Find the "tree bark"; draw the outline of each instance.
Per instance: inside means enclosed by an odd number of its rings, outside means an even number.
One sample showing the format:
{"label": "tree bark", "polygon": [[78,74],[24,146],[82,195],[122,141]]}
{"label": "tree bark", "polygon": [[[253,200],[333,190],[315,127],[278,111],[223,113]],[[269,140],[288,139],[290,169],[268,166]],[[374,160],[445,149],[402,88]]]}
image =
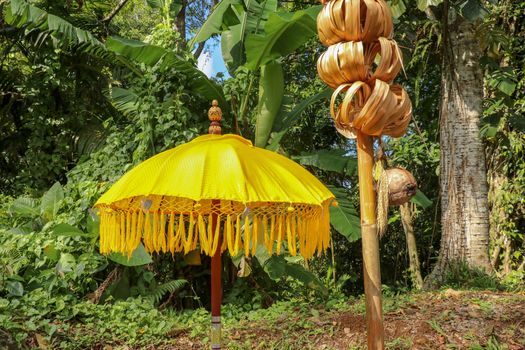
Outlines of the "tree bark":
{"label": "tree bark", "polygon": [[414,287],[419,290],[423,288],[423,281],[421,273],[419,258],[418,257],[416,241],[412,222],[413,218],[412,211],[410,203],[406,203],[400,206],[400,211],[402,223],[405,233],[406,237],[407,249],[409,257],[409,260],[411,279]]}
{"label": "tree bark", "polygon": [[488,193],[484,149],[481,141],[479,124],[482,108],[483,88],[483,74],[479,62],[482,52],[476,38],[475,24],[459,17],[454,24],[447,24],[448,15],[445,10],[443,32],[444,46],[442,77],[442,91],[440,117],[440,145],[441,149],[440,170],[440,187],[442,202],[442,234],[440,252],[437,264],[430,277],[431,282],[439,282],[450,263],[461,261],[466,262],[469,266],[490,270],[488,254],[489,236]]}
{"label": "tree bark", "polygon": [[116,7],[104,18],[103,17],[102,22],[110,22],[120,11],[126,5],[129,0],[120,0]]}
{"label": "tree bark", "polygon": [[180,11],[177,15],[175,19],[175,27],[174,29],[178,31],[181,39],[181,44],[182,48],[186,48],[186,9],[188,2],[187,0],[183,0],[181,1],[182,7]]}

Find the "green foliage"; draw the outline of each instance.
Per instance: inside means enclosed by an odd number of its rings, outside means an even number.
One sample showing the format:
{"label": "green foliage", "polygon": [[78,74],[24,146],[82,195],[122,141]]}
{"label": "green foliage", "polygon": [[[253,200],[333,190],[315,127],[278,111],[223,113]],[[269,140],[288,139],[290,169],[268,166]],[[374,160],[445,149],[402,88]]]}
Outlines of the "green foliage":
{"label": "green foliage", "polygon": [[167,293],[175,293],[179,289],[183,287],[187,282],[186,280],[173,280],[168,282],[167,282],[157,286],[147,297],[150,300],[155,304],[159,302]]}
{"label": "green foliage", "polygon": [[311,153],[304,153],[299,156],[295,156],[292,158],[303,165],[316,167],[322,170],[335,172],[349,176],[355,176],[357,173],[357,158],[348,155],[346,150],[342,149],[335,149],[331,150],[324,149]]}
{"label": "green foliage", "polygon": [[[4,5],[4,21],[0,25],[2,59],[0,117],[3,137],[0,144],[0,348],[5,337],[12,346],[72,349],[104,346],[174,347],[172,336],[184,332],[198,347],[207,341],[209,325],[209,283],[209,259],[203,257],[199,266],[181,256],[148,255],[141,246],[130,257],[114,254],[103,256],[98,253],[98,219],[91,206],[121,175],[147,157],[205,133],[209,124],[206,114],[211,99],[218,99],[224,114],[223,127],[253,139],[256,145],[277,151],[299,161],[331,188],[339,205],[330,207],[333,244],[328,253],[308,262],[286,255],[273,257],[258,250],[255,258],[224,257],[224,319],[227,327],[246,326],[260,320],[291,332],[308,330],[310,336],[334,330],[316,323],[325,308],[336,311],[347,306],[348,295],[363,292],[355,143],[336,135],[327,106],[332,92],[318,78],[314,66],[322,47],[315,36],[315,18],[320,6],[273,1],[227,0],[220,1],[197,32],[194,26],[207,11],[196,14],[194,2],[186,7],[187,33],[196,33],[186,49],[182,33],[173,30],[174,16],[181,13],[181,1],[129,1],[110,24],[102,20],[116,2],[73,5],[12,0]],[[505,288],[523,289],[524,146],[523,137],[523,16],[525,5],[508,0],[482,8],[477,0],[459,2],[453,12],[476,22],[479,41],[487,56],[479,58],[486,71],[485,84],[489,92],[484,106],[483,133],[488,146],[492,174],[507,178],[494,194],[493,215],[506,214],[497,224],[498,234],[510,243],[510,257],[505,265],[505,248],[501,251],[497,266]],[[440,233],[438,184],[441,21],[426,18],[426,12],[441,16],[440,1],[416,1],[419,9],[406,1],[394,0],[396,39],[404,49],[406,75],[399,78],[413,100],[414,119],[406,136],[397,140],[386,138],[382,142],[391,166],[404,166],[416,176],[421,190],[415,197],[414,226],[423,273],[428,273],[436,259]],[[387,284],[385,310],[395,310],[402,302],[409,283],[404,233],[397,210],[391,210],[389,232],[381,240],[383,283]],[[196,68],[193,46],[219,35],[224,59],[232,76],[225,81],[210,79]],[[447,275],[447,284],[455,288],[502,288],[495,278],[459,265]],[[276,348],[308,347],[306,335],[303,344],[280,340],[270,344]],[[365,305],[361,302],[351,306],[362,314]],[[232,349],[246,346],[232,340]],[[210,39],[205,49],[217,43]]]}
{"label": "green foliage", "polygon": [[255,70],[264,65],[280,57],[282,57],[292,52],[305,43],[311,36],[315,35],[316,29],[315,20],[320,10],[321,6],[314,6],[304,10],[293,13],[287,12],[275,12],[270,15],[264,27],[264,35],[255,33],[248,35],[246,39],[246,64],[249,69]]}
{"label": "green foliage", "polygon": [[259,100],[258,104],[255,131],[255,146],[262,147],[266,146],[268,140],[277,115],[279,113],[282,101],[284,90],[284,83],[283,70],[281,64],[275,62],[271,62],[261,67],[261,73],[259,81]]}
{"label": "green foliage", "polygon": [[224,16],[227,11],[233,11],[231,5],[237,4],[240,2],[236,0],[224,0],[220,1],[210,14],[207,19],[205,23],[200,27],[196,34],[188,43],[188,47],[194,47],[194,45],[200,42],[205,41],[211,37],[212,35],[220,33],[223,24]]}
{"label": "green foliage", "polygon": [[492,275],[481,269],[469,267],[465,262],[454,262],[449,268],[443,282],[443,285],[456,289],[468,289],[491,290],[499,290],[503,289],[502,285],[497,280],[496,276]]}
{"label": "green foliage", "polygon": [[[36,28],[40,31],[43,31],[44,36],[51,35],[57,41],[68,44],[87,44],[103,48],[103,44],[89,32],[85,30],[76,27],[67,21],[55,15],[46,12],[39,8],[34,6],[23,0],[10,0],[10,6],[7,7],[5,18],[7,23],[17,27],[24,27],[29,31]],[[43,38],[38,39],[42,40]]]}
{"label": "green foliage", "polygon": [[350,242],[354,242],[361,238],[360,221],[354,206],[349,198],[346,189],[331,187],[329,188],[336,197],[337,205],[330,207],[330,217],[331,225]]}
{"label": "green foliage", "polygon": [[11,334],[15,344],[26,345],[30,344],[30,339],[36,334],[40,334],[50,348],[72,349],[89,348],[101,343],[115,344],[124,343],[131,345],[148,345],[159,344],[171,329],[178,325],[174,318],[155,309],[149,300],[139,298],[99,305],[77,299],[69,295],[63,295],[51,294],[41,289],[36,289],[19,299],[0,299],[0,328]]}
{"label": "green foliage", "polygon": [[138,247],[132,252],[131,256],[126,256],[121,253],[114,252],[108,255],[108,259],[109,259],[119,264],[126,266],[139,266],[149,264],[153,261],[150,255],[146,251],[142,243],[140,243]]}
{"label": "green foliage", "polygon": [[327,295],[327,289],[319,280],[315,275],[305,270],[302,265],[295,263],[287,263],[285,259],[281,256],[271,256],[264,264],[264,269],[272,279],[277,280],[289,276],[303,283],[305,286],[321,292]]}
{"label": "green foliage", "polygon": [[322,91],[311,96],[298,103],[292,110],[288,112],[281,110],[284,115],[279,116],[273,126],[270,141],[266,148],[270,150],[275,151],[279,148],[280,142],[284,136],[298,121],[306,109],[313,104],[324,99],[328,99],[331,95],[332,91],[329,87]]}

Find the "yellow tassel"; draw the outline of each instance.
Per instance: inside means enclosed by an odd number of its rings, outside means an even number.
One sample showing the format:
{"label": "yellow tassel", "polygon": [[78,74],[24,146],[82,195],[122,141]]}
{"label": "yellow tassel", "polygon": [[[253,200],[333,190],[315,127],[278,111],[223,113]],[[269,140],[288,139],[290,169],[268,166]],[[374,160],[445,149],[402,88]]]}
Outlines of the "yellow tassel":
{"label": "yellow tassel", "polygon": [[296,222],[297,218],[296,216],[292,216],[291,218],[292,222],[292,228],[291,226],[292,234],[292,244],[294,252],[293,255],[296,255],[297,253],[297,226]]}
{"label": "yellow tassel", "polygon": [[316,218],[314,226],[315,230],[315,232],[318,234],[316,235],[317,245],[316,250],[318,254],[319,257],[322,250],[323,240],[319,233],[321,227],[319,218]]}
{"label": "yellow tassel", "polygon": [[213,229],[212,224],[211,215],[208,215],[207,225],[206,230],[206,237],[208,244],[208,253],[211,257],[213,254],[211,253],[213,246]]}
{"label": "yellow tassel", "polygon": [[121,251],[120,247],[121,239],[120,234],[121,236],[120,218],[118,213],[115,213],[114,215],[115,227],[115,236],[114,241],[115,247],[115,251],[119,252]]}
{"label": "yellow tassel", "polygon": [[204,220],[201,214],[199,214],[198,217],[198,228],[200,244],[201,248],[201,252],[208,254],[209,250],[209,246],[207,240],[207,234],[205,225]]}
{"label": "yellow tassel", "polygon": [[255,214],[253,218],[252,238],[252,248],[251,253],[252,251],[252,256],[255,256],[257,248],[258,240],[258,236],[259,232],[258,227],[258,221],[259,219]]}
{"label": "yellow tassel", "polygon": [[159,236],[160,242],[160,247],[163,252],[167,252],[166,235],[166,227],[165,229],[166,220],[165,215],[162,211],[160,219],[160,238]]}
{"label": "yellow tassel", "polygon": [[299,246],[300,254],[303,256],[305,256],[304,234],[303,226],[303,222],[304,222],[302,219],[298,218],[297,226],[297,234],[299,241]]}
{"label": "yellow tassel", "polygon": [[152,230],[151,215],[148,211],[145,215],[145,224],[144,230],[145,228],[144,237],[144,241],[146,249],[149,253],[154,251],[154,247],[152,239]]}
{"label": "yellow tassel", "polygon": [[107,251],[110,252],[112,248],[113,242],[113,229],[112,224],[113,226],[112,217],[110,213],[109,213],[107,214],[106,215],[107,226],[106,233],[106,243]]}
{"label": "yellow tassel", "polygon": [[184,214],[180,213],[179,218],[178,226],[178,230],[182,243],[184,252],[186,253],[188,252],[192,242],[188,242],[188,238],[186,232],[186,228],[183,215]]}
{"label": "yellow tassel", "polygon": [[175,224],[174,220],[175,214],[176,213],[172,212],[170,214],[168,232],[168,248],[169,250],[172,254],[173,255],[175,251],[175,246],[177,238],[176,236],[175,238]]}
{"label": "yellow tassel", "polygon": [[188,252],[194,249],[194,248],[197,243],[198,239],[198,227],[196,227],[195,218],[193,214],[194,213],[190,213],[189,223],[187,235],[188,248]]}
{"label": "yellow tassel", "polygon": [[245,257],[248,257],[249,256],[250,248],[250,238],[251,234],[250,227],[250,221],[248,216],[245,217],[244,226],[244,251]]}
{"label": "yellow tassel", "polygon": [[233,256],[235,251],[234,246],[234,239],[233,235],[232,224],[231,215],[228,215],[227,218],[225,225],[226,225],[226,229],[224,231],[226,235],[226,238],[230,255]]}
{"label": "yellow tassel", "polygon": [[234,248],[234,252],[233,256],[236,256],[238,253],[240,247],[241,235],[241,226],[240,215],[237,215],[236,222],[236,234]]}
{"label": "yellow tassel", "polygon": [[154,211],[153,216],[153,225],[152,238],[152,242],[154,250],[158,253],[160,250],[160,234],[159,230],[160,228],[159,221],[159,216],[157,211]]}
{"label": "yellow tassel", "polygon": [[126,227],[125,234],[125,243],[126,241],[125,247],[126,250],[130,255],[133,250],[133,240],[131,234],[131,214],[128,210],[125,214],[125,229]]}
{"label": "yellow tassel", "polygon": [[100,253],[102,254],[106,254],[106,241],[107,233],[106,235],[107,228],[106,230],[107,225],[106,218],[105,214],[102,211],[100,218],[100,223],[101,221],[100,228],[99,248]]}
{"label": "yellow tassel", "polygon": [[313,255],[313,248],[316,244],[316,242],[314,242],[314,238],[316,237],[315,233],[314,235],[310,234],[315,231],[314,230],[313,225],[314,219],[309,219],[306,224],[306,228],[305,241],[307,254],[306,255],[310,257]]}
{"label": "yellow tassel", "polygon": [[268,243],[269,239],[268,234],[270,234],[266,231],[268,231],[268,220],[266,214],[265,216],[264,214],[262,223],[263,229],[263,234],[264,244],[267,249],[268,247]]}
{"label": "yellow tassel", "polygon": [[138,239],[139,243],[143,238],[144,226],[144,216],[142,210],[138,210],[136,214],[137,214],[137,224],[136,229],[135,236],[136,242]]}
{"label": "yellow tassel", "polygon": [[[210,256],[214,255],[217,249],[219,240],[220,232],[220,214],[215,217],[216,222],[215,225],[215,231],[213,234],[213,244],[211,248]],[[213,231],[213,219],[211,215],[210,216],[210,222],[209,226]]]}
{"label": "yellow tassel", "polygon": [[278,220],[278,230],[277,245],[276,252],[278,256],[280,254],[283,236],[283,215],[279,215]]}
{"label": "yellow tassel", "polygon": [[116,221],[116,216],[113,212],[111,215],[111,250],[114,251],[118,251],[118,245],[117,247],[118,239],[118,233]]}
{"label": "yellow tassel", "polygon": [[288,244],[288,249],[291,255],[294,256],[296,255],[296,252],[293,239],[292,226],[292,222],[291,224],[292,218],[291,214],[288,214],[287,218],[286,219],[287,240]]}
{"label": "yellow tassel", "polygon": [[[221,254],[227,249],[228,245],[227,246],[226,228],[226,220],[224,220],[223,229],[223,234],[221,238]],[[220,220],[218,223],[218,224],[220,228]]]}
{"label": "yellow tassel", "polygon": [[330,209],[327,207],[325,208],[324,223],[325,243],[325,250],[329,248],[330,246],[330,238],[331,240],[330,233],[330,223],[328,211]]}
{"label": "yellow tassel", "polygon": [[125,212],[121,212],[120,214],[119,212],[120,230],[120,242],[119,240],[120,247],[120,251],[125,254],[127,254],[128,253],[126,235],[126,216]]}
{"label": "yellow tassel", "polygon": [[267,248],[269,255],[272,255],[273,253],[273,249],[275,238],[276,220],[275,215],[271,217],[270,224],[270,237]]}
{"label": "yellow tassel", "polygon": [[179,252],[183,250],[185,237],[183,237],[182,232],[179,227],[179,225],[175,223],[176,219],[175,216],[177,215],[174,213],[172,213],[173,221],[174,221],[173,225],[175,234],[173,246],[175,252]]}

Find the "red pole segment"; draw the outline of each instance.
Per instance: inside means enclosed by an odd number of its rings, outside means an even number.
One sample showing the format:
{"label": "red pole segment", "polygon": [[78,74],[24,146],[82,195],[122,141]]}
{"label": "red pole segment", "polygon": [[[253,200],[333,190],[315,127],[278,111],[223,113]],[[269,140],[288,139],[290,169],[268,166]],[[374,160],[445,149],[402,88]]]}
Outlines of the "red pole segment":
{"label": "red pole segment", "polygon": [[[211,260],[211,312],[212,316],[211,329],[211,335],[210,337],[212,350],[221,349],[221,318],[220,313],[222,297],[221,276],[221,238],[220,236],[217,248]],[[222,112],[218,104],[217,100],[212,100],[212,106],[208,112],[208,116],[211,122],[209,129],[209,134],[214,134],[221,135],[222,133],[220,122],[222,118]],[[221,224],[216,220],[218,219],[217,214],[213,213],[210,216],[212,223],[212,232],[216,234],[216,226]],[[220,206],[220,200],[212,200],[212,211],[216,209]]]}
{"label": "red pole segment", "polygon": [[[212,316],[211,331],[211,349],[221,349],[221,317],[220,315],[222,295],[221,280],[221,243],[219,237],[219,244],[211,260],[211,312]],[[212,226],[213,232],[216,232],[215,228],[217,224],[217,217],[214,213],[212,216]]]}

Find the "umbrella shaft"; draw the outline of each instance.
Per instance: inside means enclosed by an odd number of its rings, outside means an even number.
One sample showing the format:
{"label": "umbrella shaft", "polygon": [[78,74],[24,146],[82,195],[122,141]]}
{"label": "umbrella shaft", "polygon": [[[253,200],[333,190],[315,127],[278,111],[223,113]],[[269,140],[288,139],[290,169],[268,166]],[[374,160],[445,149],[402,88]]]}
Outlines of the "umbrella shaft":
{"label": "umbrella shaft", "polygon": [[[221,349],[221,321],[220,312],[222,295],[221,284],[221,243],[219,242],[217,249],[211,259],[211,311],[212,315],[211,334],[211,349]],[[216,232],[217,219],[217,215],[212,215],[212,232]]]}

